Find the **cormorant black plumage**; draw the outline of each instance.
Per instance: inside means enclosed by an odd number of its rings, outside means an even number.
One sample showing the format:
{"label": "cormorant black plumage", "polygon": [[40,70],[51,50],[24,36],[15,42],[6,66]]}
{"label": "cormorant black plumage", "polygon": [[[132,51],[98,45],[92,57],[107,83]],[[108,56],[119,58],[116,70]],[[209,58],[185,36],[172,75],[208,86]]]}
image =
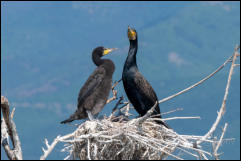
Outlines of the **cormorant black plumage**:
{"label": "cormorant black plumage", "polygon": [[[138,46],[138,42],[137,33],[135,29],[130,29],[132,28],[128,27],[128,36],[130,43],[130,45],[127,59],[126,59],[122,75],[122,79],[125,91],[129,100],[132,104],[136,110],[141,116],[145,115],[150,108],[153,107],[158,99],[155,92],[152,87],[139,71],[136,62],[136,57]],[[152,115],[160,115],[156,117],[161,117],[160,112],[159,105],[158,103]],[[161,121],[158,120],[157,122],[169,128],[169,127],[165,122]]]}
{"label": "cormorant black plumage", "polygon": [[73,114],[69,117],[70,118],[61,122],[62,123],[66,123],[86,118],[89,116],[90,117],[99,113],[103,108],[106,103],[107,100],[111,89],[112,83],[112,76],[114,72],[115,68],[114,64],[111,60],[107,59],[101,59],[101,57],[109,53],[114,50],[116,50],[114,48],[110,49],[102,47],[98,47],[93,50],[92,55],[92,59],[95,64],[97,67],[94,71],[89,77],[79,92],[77,109],[74,114]]}

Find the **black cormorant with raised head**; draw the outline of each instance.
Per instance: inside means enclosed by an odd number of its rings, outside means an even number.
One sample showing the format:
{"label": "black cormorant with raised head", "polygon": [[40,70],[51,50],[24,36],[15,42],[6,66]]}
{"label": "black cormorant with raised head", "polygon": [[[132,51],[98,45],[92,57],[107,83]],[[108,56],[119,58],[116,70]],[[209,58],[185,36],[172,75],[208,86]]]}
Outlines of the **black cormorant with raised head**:
{"label": "black cormorant with raised head", "polygon": [[103,108],[106,103],[107,100],[111,89],[112,83],[112,76],[114,72],[115,68],[114,64],[111,60],[107,59],[101,59],[102,56],[106,55],[116,49],[117,48],[110,48],[98,47],[93,50],[92,55],[92,59],[95,64],[97,67],[94,71],[89,77],[83,86],[80,90],[78,98],[78,102],[77,109],[74,114],[71,115],[68,119],[61,122],[62,124],[65,123],[71,122],[75,120],[85,119],[85,118],[89,117],[89,119],[93,119],[93,115],[97,115]]}
{"label": "black cormorant with raised head", "polygon": [[[139,71],[136,62],[136,57],[138,46],[138,39],[136,30],[129,27],[128,28],[128,36],[130,43],[130,45],[127,59],[126,59],[122,75],[122,79],[125,91],[129,100],[132,104],[136,110],[141,116],[145,115],[150,108],[153,107],[158,99],[155,92],[152,87]],[[159,106],[159,104],[157,104],[155,109],[152,115],[158,115],[155,117],[157,117],[161,118]],[[168,128],[170,127],[164,122],[158,120],[157,123],[161,124]]]}

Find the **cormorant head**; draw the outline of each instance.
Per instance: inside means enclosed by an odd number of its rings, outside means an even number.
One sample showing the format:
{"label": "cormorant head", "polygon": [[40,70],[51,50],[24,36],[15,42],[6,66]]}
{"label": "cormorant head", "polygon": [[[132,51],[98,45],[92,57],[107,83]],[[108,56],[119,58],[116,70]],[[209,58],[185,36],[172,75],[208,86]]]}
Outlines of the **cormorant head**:
{"label": "cormorant head", "polygon": [[93,54],[96,54],[101,57],[108,54],[113,51],[117,49],[118,48],[106,48],[102,46],[98,47],[93,50]]}
{"label": "cormorant head", "polygon": [[137,33],[135,29],[134,28],[130,28],[128,25],[128,36],[129,40],[136,40],[137,38]]}

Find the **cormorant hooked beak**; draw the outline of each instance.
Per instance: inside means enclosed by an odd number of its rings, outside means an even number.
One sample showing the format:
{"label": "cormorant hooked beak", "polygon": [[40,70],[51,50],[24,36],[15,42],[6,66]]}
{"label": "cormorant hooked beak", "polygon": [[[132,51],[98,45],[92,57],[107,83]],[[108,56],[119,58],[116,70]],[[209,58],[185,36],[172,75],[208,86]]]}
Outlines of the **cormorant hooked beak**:
{"label": "cormorant hooked beak", "polygon": [[128,36],[129,40],[136,40],[136,34],[137,36],[135,29],[130,28],[130,26],[128,26]]}
{"label": "cormorant hooked beak", "polygon": [[103,54],[104,55],[106,55],[113,51],[119,49],[117,48],[105,48]]}

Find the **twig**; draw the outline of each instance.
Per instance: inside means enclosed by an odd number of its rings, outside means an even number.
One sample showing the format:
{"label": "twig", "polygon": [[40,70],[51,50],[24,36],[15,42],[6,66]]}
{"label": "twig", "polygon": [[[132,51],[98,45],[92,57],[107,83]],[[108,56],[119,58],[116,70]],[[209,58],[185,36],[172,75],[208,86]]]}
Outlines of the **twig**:
{"label": "twig", "polygon": [[121,104],[121,102],[124,98],[125,97],[121,96],[115,106],[112,110],[112,112],[109,118],[111,120],[113,118],[114,114],[115,113],[117,109],[119,104]]}
{"label": "twig", "polygon": [[74,136],[75,133],[72,133],[61,137],[59,136],[56,137],[51,145],[49,145],[47,139],[45,139],[45,144],[47,148],[47,149],[42,148],[42,149],[44,153],[40,158],[40,160],[45,160],[47,157],[52,151],[59,141],[62,140],[67,139]]}
{"label": "twig", "polygon": [[159,101],[159,104],[167,101],[173,98],[186,92],[199,85],[210,78],[223,68],[231,59],[233,56],[230,56],[224,63],[224,64],[219,67],[213,72],[209,75],[203,79],[196,83],[181,91],[177,93],[163,99]]}
{"label": "twig", "polygon": [[121,79],[117,81],[113,84],[112,89],[114,89],[118,84],[118,83],[122,81],[122,79]]}
{"label": "twig", "polygon": [[112,89],[113,97],[109,98],[106,103],[107,104],[111,102],[116,99],[117,99],[117,90],[114,89],[117,85],[122,79],[118,80],[120,81],[116,81],[112,87]]}
{"label": "twig", "polygon": [[216,160],[219,160],[219,155],[221,155],[217,153],[218,150],[220,146],[223,141],[223,138],[227,128],[228,124],[226,122],[225,125],[222,131],[222,134],[214,150],[213,155],[215,156]]}
{"label": "twig", "polygon": [[151,116],[155,109],[155,107],[156,107],[158,102],[156,100],[156,102],[150,110],[148,110],[148,112],[143,116],[137,119],[139,120],[135,123],[139,124],[142,124],[145,120]]}
{"label": "twig", "polygon": [[115,113],[116,110],[119,104],[121,104],[121,102],[124,98],[125,97],[121,96],[115,106],[112,110],[112,114]]}
{"label": "twig", "polygon": [[109,98],[106,103],[107,104],[111,102],[116,99],[117,99],[117,91],[113,89],[112,91],[113,95],[113,97]]}
{"label": "twig", "polygon": [[[191,117],[175,117],[167,118],[163,119],[165,118],[161,119],[161,120],[164,121],[170,120],[183,119],[201,119],[200,116],[195,116]],[[159,121],[160,119],[156,118],[152,118],[155,120],[157,120],[158,119]]]}
{"label": "twig", "polygon": [[88,137],[87,142],[87,156],[89,160],[91,160],[90,151],[90,139]]}
{"label": "twig", "polygon": [[164,115],[172,113],[178,111],[182,111],[184,109],[182,108],[178,108],[167,112],[162,112],[162,115]]}
{"label": "twig", "polygon": [[222,104],[220,109],[218,113],[218,115],[215,121],[208,132],[205,134],[201,140],[196,143],[199,144],[204,140],[205,140],[210,137],[215,130],[216,130],[217,126],[219,123],[221,119],[225,112],[226,103],[229,90],[231,80],[234,68],[234,66],[238,53],[238,51],[237,51],[239,47],[237,47],[236,46],[235,51],[232,57],[233,57],[232,62],[232,64],[230,68],[228,79],[226,87],[224,96]]}

